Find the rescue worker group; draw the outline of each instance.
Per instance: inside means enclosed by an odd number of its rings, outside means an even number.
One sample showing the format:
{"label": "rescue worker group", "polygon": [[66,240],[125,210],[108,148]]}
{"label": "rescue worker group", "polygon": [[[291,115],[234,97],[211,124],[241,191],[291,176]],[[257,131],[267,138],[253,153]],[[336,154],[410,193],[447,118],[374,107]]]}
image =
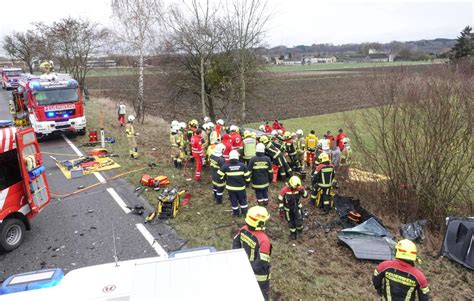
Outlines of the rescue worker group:
{"label": "rescue worker group", "polygon": [[[269,204],[269,188],[271,184],[277,184],[279,180],[284,183],[277,197],[279,215],[288,222],[290,240],[302,238],[304,216],[302,200],[310,196],[309,205],[319,208],[321,214],[327,214],[333,207],[333,200],[336,172],[341,176],[347,176],[349,163],[352,157],[350,140],[341,128],[335,138],[329,130],[320,140],[312,129],[306,137],[301,129],[293,133],[286,130],[278,120],[261,125],[258,130],[249,129],[245,130],[235,125],[227,127],[222,119],[216,120],[215,124],[206,116],[201,124],[196,120],[185,122],[172,121],[170,130],[171,158],[175,168],[187,168],[188,162],[194,162],[194,181],[201,182],[203,166],[209,165],[212,179],[212,189],[214,200],[217,205],[223,204],[224,191],[227,190],[232,209],[232,217],[244,216],[246,225],[241,228],[233,240],[233,248],[243,248],[246,252],[263,295],[267,301],[270,295],[270,259],[272,246],[264,228],[271,215],[266,208]],[[395,247],[395,260],[385,261],[378,265],[373,274],[373,285],[383,300],[415,300],[417,294],[419,300],[429,300],[429,291],[427,281],[422,272],[415,267],[417,259],[417,247],[411,240],[404,239],[399,241]],[[130,148],[130,155],[133,159],[139,155],[132,124],[134,120],[133,116],[129,116],[126,130]],[[250,186],[254,191],[258,205],[249,208],[246,188]],[[307,190],[303,184],[307,173],[311,176],[311,184]]]}

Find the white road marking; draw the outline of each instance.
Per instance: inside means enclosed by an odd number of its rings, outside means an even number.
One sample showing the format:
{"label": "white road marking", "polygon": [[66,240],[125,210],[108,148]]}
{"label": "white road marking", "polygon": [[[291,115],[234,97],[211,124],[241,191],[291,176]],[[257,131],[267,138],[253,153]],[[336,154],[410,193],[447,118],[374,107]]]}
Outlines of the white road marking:
{"label": "white road marking", "polygon": [[140,232],[155,251],[161,257],[167,258],[168,254],[153,236],[146,228],[142,223],[139,223],[135,225]]}
{"label": "white road marking", "polygon": [[[78,156],[83,156],[82,152],[63,134],[62,136],[65,141],[73,150]],[[94,176],[98,179],[99,182],[103,184],[107,182],[106,181],[104,177],[98,172],[93,172]]]}
{"label": "white road marking", "polygon": [[121,208],[123,209],[126,214],[130,213],[131,211],[127,206],[125,202],[123,200],[113,188],[107,188],[107,191]]}

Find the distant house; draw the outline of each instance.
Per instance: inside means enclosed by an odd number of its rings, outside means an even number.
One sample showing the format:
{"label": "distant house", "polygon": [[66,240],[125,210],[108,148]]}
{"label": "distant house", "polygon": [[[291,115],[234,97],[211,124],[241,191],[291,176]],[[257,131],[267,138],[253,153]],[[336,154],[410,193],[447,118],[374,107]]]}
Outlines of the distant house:
{"label": "distant house", "polygon": [[385,53],[371,53],[373,54],[368,54],[367,58],[366,56],[366,61],[373,62],[388,62],[389,60],[389,55]]}
{"label": "distant house", "polygon": [[393,62],[394,60],[394,55],[390,55],[386,53],[371,53],[367,55],[352,55],[346,58],[345,61],[350,63],[371,62]]}
{"label": "distant house", "polygon": [[337,61],[336,57],[335,56],[331,56],[329,57],[318,57],[310,58],[310,62],[313,63],[336,63]]}
{"label": "distant house", "polygon": [[366,61],[367,57],[366,55],[351,55],[345,59],[346,62],[353,63],[358,63]]}

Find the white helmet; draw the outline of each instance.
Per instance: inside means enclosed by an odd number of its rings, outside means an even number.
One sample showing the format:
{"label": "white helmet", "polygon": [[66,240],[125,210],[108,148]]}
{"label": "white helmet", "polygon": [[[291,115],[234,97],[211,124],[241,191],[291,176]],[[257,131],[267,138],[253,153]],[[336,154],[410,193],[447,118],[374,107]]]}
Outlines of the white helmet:
{"label": "white helmet", "polygon": [[129,122],[133,122],[135,120],[135,116],[134,115],[130,115],[129,114],[128,119]]}
{"label": "white helmet", "polygon": [[237,129],[239,128],[235,125],[232,125],[231,124],[230,129],[231,132],[239,130]]}
{"label": "white helmet", "polygon": [[297,135],[303,136],[304,134],[303,130],[302,129],[298,129],[296,132]]}
{"label": "white helmet", "polygon": [[278,135],[278,132],[276,130],[272,130],[271,133],[272,136],[274,136]]}
{"label": "white helmet", "polygon": [[204,130],[208,130],[209,128],[209,127],[208,123],[204,123],[202,126],[202,127]]}
{"label": "white helmet", "polygon": [[229,159],[232,160],[238,160],[239,158],[239,152],[236,150],[232,150],[229,154]]}
{"label": "white helmet", "polygon": [[171,128],[176,128],[179,124],[180,123],[176,120],[173,120],[171,123]]}
{"label": "white helmet", "polygon": [[178,132],[179,128],[180,127],[175,126],[177,127],[172,127],[171,129],[171,133],[176,134]]}
{"label": "white helmet", "polygon": [[222,156],[222,154],[225,148],[224,144],[220,143],[218,144],[217,144],[214,150],[213,155],[217,156],[218,157]]}
{"label": "white helmet", "polygon": [[256,146],[256,152],[259,153],[264,153],[265,151],[265,145],[262,143],[258,143]]}
{"label": "white helmet", "polygon": [[224,125],[224,121],[221,119],[219,119],[215,122],[220,125]]}
{"label": "white helmet", "polygon": [[212,120],[210,118],[206,116],[206,117],[203,118],[204,123],[208,123]]}
{"label": "white helmet", "polygon": [[214,128],[215,127],[214,123],[210,122],[207,123],[210,129]]}
{"label": "white helmet", "polygon": [[265,131],[265,127],[263,124],[259,126],[259,130],[264,131]]}
{"label": "white helmet", "polygon": [[277,133],[280,135],[283,135],[283,130],[279,129],[278,131],[277,129]]}
{"label": "white helmet", "polygon": [[180,122],[179,125],[180,130],[181,129],[185,129],[186,127],[186,123],[184,122]]}

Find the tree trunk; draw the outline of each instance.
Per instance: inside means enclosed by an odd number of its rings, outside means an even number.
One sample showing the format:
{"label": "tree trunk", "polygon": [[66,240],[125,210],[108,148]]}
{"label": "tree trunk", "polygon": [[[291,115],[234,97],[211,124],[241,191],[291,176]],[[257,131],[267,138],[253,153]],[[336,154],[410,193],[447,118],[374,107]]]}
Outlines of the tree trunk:
{"label": "tree trunk", "polygon": [[34,70],[33,72],[33,65],[32,64],[27,62],[28,67],[29,69],[29,73],[32,74],[33,74]]}
{"label": "tree trunk", "polygon": [[245,72],[243,68],[240,71],[241,90],[242,111],[241,114],[242,112],[241,124],[244,124],[246,120],[246,89]]}
{"label": "tree trunk", "polygon": [[139,69],[138,90],[138,105],[137,120],[141,120],[142,125],[144,121],[144,58],[143,53],[140,52],[139,61]]}
{"label": "tree trunk", "polygon": [[201,55],[200,62],[200,68],[201,86],[201,96],[202,108],[202,112],[203,118],[206,117],[206,93],[205,89],[204,72],[204,59]]}

